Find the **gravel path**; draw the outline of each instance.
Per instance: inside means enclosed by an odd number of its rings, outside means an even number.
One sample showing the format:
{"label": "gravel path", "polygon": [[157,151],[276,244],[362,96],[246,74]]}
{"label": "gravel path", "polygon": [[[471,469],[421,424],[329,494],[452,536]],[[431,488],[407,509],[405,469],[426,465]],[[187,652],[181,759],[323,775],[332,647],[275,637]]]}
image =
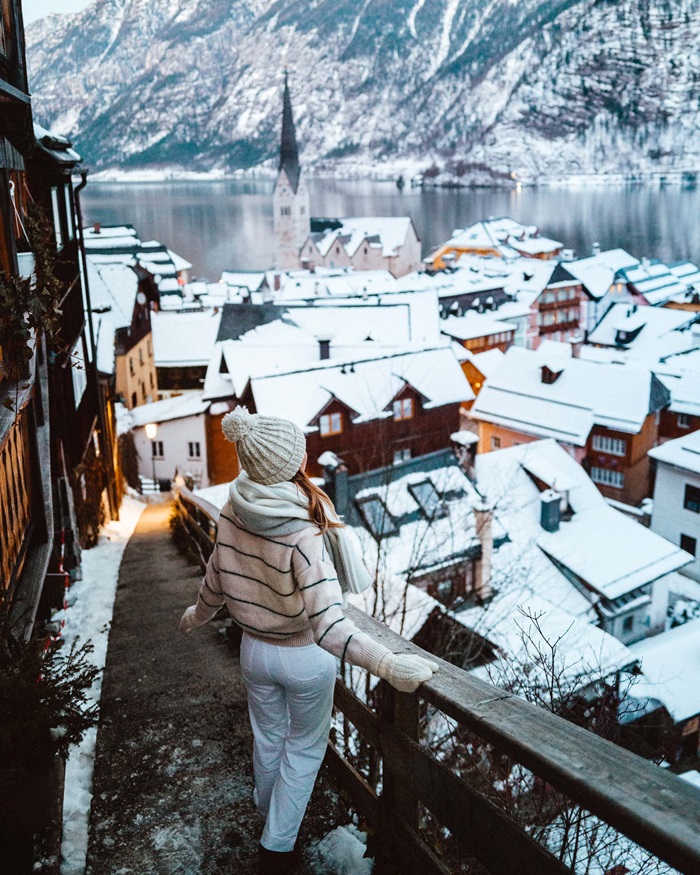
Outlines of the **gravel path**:
{"label": "gravel path", "polygon": [[[261,821],[252,803],[252,741],[237,654],[223,622],[213,622],[185,637],[176,630],[183,609],[193,602],[202,574],[176,547],[169,532],[170,504],[160,504],[147,507],[125,551],[121,566],[103,686],[96,756],[87,875],[253,875]],[[301,833],[307,846],[350,818],[321,774]]]}

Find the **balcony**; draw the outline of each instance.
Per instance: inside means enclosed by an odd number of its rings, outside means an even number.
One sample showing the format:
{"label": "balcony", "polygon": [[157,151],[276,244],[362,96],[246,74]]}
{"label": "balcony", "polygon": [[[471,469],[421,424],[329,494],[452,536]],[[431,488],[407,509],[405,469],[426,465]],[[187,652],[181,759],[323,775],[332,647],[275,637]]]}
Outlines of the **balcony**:
{"label": "balcony", "polygon": [[[396,862],[401,873],[489,872],[541,875],[582,871],[571,867],[576,854],[564,839],[573,822],[592,824],[592,831],[609,830],[608,843],[628,843],[635,853],[647,852],[684,873],[700,873],[700,796],[695,789],[669,772],[586,730],[487,683],[439,659],[440,671],[414,694],[401,694],[381,684],[359,696],[339,678],[335,687],[336,727],[328,744],[327,763],[338,787],[349,795],[356,809],[373,830],[375,844]],[[212,551],[219,511],[182,487],[177,494],[178,509],[203,562]],[[425,653],[361,611],[349,607],[351,620],[395,651]],[[437,721],[462,742],[461,750],[447,749],[425,735]],[[509,806],[503,777],[517,773],[530,789]],[[635,870],[611,864],[605,871],[610,875]],[[586,841],[592,832],[584,829],[576,841]]]}

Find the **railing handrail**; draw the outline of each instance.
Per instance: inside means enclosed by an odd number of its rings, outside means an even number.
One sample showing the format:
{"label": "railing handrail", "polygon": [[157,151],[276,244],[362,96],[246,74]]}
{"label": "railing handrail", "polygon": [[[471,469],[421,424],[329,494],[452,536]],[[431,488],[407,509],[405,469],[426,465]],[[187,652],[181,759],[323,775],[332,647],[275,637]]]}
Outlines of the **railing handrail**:
{"label": "railing handrail", "polygon": [[[438,662],[440,670],[417,690],[421,698],[502,751],[642,847],[684,873],[700,872],[700,795],[693,786],[649,761],[558,716],[484,681],[420,648],[353,606],[347,606],[347,614],[360,629],[370,634],[395,652],[412,652]],[[219,512],[213,505],[181,486],[176,491],[183,502],[194,506],[214,524],[218,524]],[[201,533],[211,539],[211,533]]]}
{"label": "railing handrail", "polygon": [[441,669],[418,689],[420,697],[463,725],[566,794],[573,800],[661,859],[684,872],[700,872],[700,794],[690,783],[631,752],[523,699],[477,678],[406,640],[375,619],[349,605],[346,613],[360,629],[370,634],[394,651],[415,653],[437,662]]}

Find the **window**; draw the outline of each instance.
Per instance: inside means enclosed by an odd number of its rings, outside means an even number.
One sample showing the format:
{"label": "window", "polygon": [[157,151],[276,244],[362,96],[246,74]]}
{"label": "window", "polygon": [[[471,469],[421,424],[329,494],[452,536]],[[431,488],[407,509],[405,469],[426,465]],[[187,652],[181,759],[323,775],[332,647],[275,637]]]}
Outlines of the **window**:
{"label": "window", "polygon": [[393,416],[395,422],[412,418],[414,414],[413,407],[413,398],[412,397],[396,400],[393,405]]}
{"label": "window", "polygon": [[398,530],[392,517],[383,501],[376,495],[357,501],[358,509],[366,526],[372,535],[378,540],[387,535],[395,534]]}
{"label": "window", "polygon": [[152,373],[149,374],[150,386],[151,390],[153,390],[155,388],[154,383],[154,378]]}
{"label": "window", "polygon": [[680,534],[680,548],[684,550],[694,556],[697,556],[697,538],[684,534]]}
{"label": "window", "polygon": [[568,300],[568,290],[566,289],[560,289],[558,292],[557,297],[559,301],[564,301]]}
{"label": "window", "polygon": [[440,495],[432,481],[428,478],[421,482],[413,484],[409,484],[408,490],[419,506],[422,514],[426,519],[431,520],[444,508]]}
{"label": "window", "polygon": [[52,210],[55,238],[56,244],[60,249],[63,245],[63,235],[61,213],[61,208],[58,191],[57,187],[51,187],[51,192]]}
{"label": "window", "polygon": [[491,449],[493,450],[497,449],[501,447],[501,438],[497,436],[492,436],[491,439]]}
{"label": "window", "polygon": [[411,459],[411,448],[402,448],[394,451],[393,458],[393,464],[397,464]]}
{"label": "window", "polygon": [[690,428],[690,419],[689,415],[685,414],[678,414],[677,419],[677,425],[679,429],[686,429]]}
{"label": "window", "polygon": [[87,375],[84,356],[80,339],[71,352],[70,360],[72,381],[73,387],[75,408],[77,409],[79,405],[87,385]]}
{"label": "window", "polygon": [[151,441],[152,449],[152,459],[164,459],[163,441],[155,440]]}
{"label": "window", "polygon": [[143,353],[143,349],[139,347],[139,363],[142,367],[144,363]]}
{"label": "window", "polygon": [[301,216],[305,214],[305,207],[303,206],[301,206],[299,211]]}
{"label": "window", "polygon": [[137,396],[136,392],[132,392],[131,398],[131,402],[132,408],[136,406],[137,406]]}
{"label": "window", "polygon": [[151,341],[149,338],[147,341],[147,348],[148,356],[152,358],[152,350]]}
{"label": "window", "polygon": [[634,623],[634,615],[630,615],[625,617],[623,621],[623,631],[628,632],[632,631]]}
{"label": "window", "polygon": [[609,437],[604,435],[594,434],[592,442],[593,449],[600,452],[620,456],[625,456],[626,452],[626,440],[622,439]]}
{"label": "window", "polygon": [[342,412],[336,412],[334,413],[322,415],[319,420],[319,428],[321,436],[327,436],[342,433],[343,427]]}
{"label": "window", "polygon": [[66,218],[67,240],[71,240],[75,237],[75,232],[73,208],[71,198],[71,187],[68,185],[64,185],[64,193],[66,213]]}
{"label": "window", "polygon": [[141,384],[141,390],[142,398],[144,402],[147,400],[147,394],[145,385],[142,381]]}
{"label": "window", "polygon": [[624,476],[621,472],[605,468],[596,467],[592,467],[591,472],[591,479],[596,483],[611,486],[615,488],[623,488],[624,484]]}
{"label": "window", "polygon": [[289,206],[282,206],[280,211],[282,216],[291,216],[291,207]]}
{"label": "window", "polygon": [[201,458],[200,442],[188,442],[188,459],[197,459]]}
{"label": "window", "polygon": [[700,513],[700,488],[697,487],[690,484],[686,484],[684,498],[684,508],[696,513]]}
{"label": "window", "polygon": [[134,376],[135,372],[134,370],[133,361],[131,357],[129,357],[129,371],[131,376]]}

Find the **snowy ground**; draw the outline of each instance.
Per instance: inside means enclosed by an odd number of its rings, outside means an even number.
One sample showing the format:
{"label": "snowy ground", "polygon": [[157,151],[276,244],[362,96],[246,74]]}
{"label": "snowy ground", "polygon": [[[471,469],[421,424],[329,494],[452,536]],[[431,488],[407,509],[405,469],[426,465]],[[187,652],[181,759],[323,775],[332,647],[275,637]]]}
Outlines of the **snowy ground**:
{"label": "snowy ground", "polygon": [[[82,580],[74,582],[68,593],[67,608],[54,617],[64,622],[63,635],[67,648],[78,638],[82,641],[90,639],[95,647],[90,659],[99,669],[104,669],[113,607],[122,555],[146,504],[126,495],[120,510],[120,520],[106,525],[95,548],[82,552]],[[92,797],[92,779],[97,729],[87,731],[81,743],[71,750],[66,767],[64,800],[61,875],[82,875],[85,869],[87,851],[89,814]],[[91,689],[91,702],[99,701],[102,682],[101,674]]]}

